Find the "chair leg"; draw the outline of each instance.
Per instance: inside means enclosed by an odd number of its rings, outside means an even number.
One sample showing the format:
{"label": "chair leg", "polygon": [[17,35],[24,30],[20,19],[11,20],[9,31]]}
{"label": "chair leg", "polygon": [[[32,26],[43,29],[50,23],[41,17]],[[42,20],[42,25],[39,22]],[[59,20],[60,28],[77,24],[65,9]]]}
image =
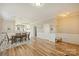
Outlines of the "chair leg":
{"label": "chair leg", "polygon": [[22,38],[20,38],[20,42],[22,42]]}
{"label": "chair leg", "polygon": [[12,40],[11,39],[11,44],[13,44]]}
{"label": "chair leg", "polygon": [[28,39],[29,40],[30,40],[29,36]]}
{"label": "chair leg", "polygon": [[26,38],[25,36],[25,40],[26,42]]}

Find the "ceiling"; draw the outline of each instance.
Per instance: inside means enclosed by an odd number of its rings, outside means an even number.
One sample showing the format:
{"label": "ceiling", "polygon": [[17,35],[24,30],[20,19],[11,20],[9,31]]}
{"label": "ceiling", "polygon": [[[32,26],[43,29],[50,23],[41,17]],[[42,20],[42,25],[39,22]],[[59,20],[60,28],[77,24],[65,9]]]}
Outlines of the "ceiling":
{"label": "ceiling", "polygon": [[59,14],[69,12],[74,12],[79,11],[79,4],[78,3],[72,4],[74,3],[67,4],[69,3],[45,3],[41,5],[43,6],[34,6],[33,3],[3,3],[5,4],[1,3],[0,6],[0,16],[4,18],[2,19],[9,20],[13,19],[20,20],[24,20],[25,23],[25,21],[29,23],[30,22],[41,22],[49,20],[51,20],[55,19],[55,17]]}

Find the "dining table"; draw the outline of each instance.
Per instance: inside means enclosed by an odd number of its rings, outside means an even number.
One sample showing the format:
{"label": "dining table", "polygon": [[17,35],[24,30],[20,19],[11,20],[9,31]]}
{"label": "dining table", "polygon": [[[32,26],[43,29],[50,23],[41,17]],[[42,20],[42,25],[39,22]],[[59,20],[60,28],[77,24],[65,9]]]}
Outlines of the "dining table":
{"label": "dining table", "polygon": [[29,39],[29,35],[26,33],[16,33],[15,35],[11,36],[11,40],[12,44],[18,42],[18,41],[21,42],[26,40]]}

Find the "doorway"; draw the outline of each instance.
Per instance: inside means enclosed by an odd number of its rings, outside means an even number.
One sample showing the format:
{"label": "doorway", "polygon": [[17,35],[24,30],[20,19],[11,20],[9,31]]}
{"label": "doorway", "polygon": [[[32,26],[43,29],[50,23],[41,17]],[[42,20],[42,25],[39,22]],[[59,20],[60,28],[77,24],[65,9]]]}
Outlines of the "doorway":
{"label": "doorway", "polygon": [[38,27],[34,26],[34,36],[37,37],[37,28]]}

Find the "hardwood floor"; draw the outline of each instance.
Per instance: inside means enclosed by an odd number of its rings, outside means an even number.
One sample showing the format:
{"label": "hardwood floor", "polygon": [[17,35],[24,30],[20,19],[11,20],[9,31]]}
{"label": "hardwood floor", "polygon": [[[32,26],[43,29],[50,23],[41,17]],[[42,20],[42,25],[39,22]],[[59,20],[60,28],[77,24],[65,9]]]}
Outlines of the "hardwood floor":
{"label": "hardwood floor", "polygon": [[79,45],[67,44],[69,43],[62,42],[56,43],[43,39],[33,39],[31,43],[29,44],[25,44],[18,46],[14,48],[8,49],[4,51],[0,52],[0,55],[3,56],[79,56]]}

